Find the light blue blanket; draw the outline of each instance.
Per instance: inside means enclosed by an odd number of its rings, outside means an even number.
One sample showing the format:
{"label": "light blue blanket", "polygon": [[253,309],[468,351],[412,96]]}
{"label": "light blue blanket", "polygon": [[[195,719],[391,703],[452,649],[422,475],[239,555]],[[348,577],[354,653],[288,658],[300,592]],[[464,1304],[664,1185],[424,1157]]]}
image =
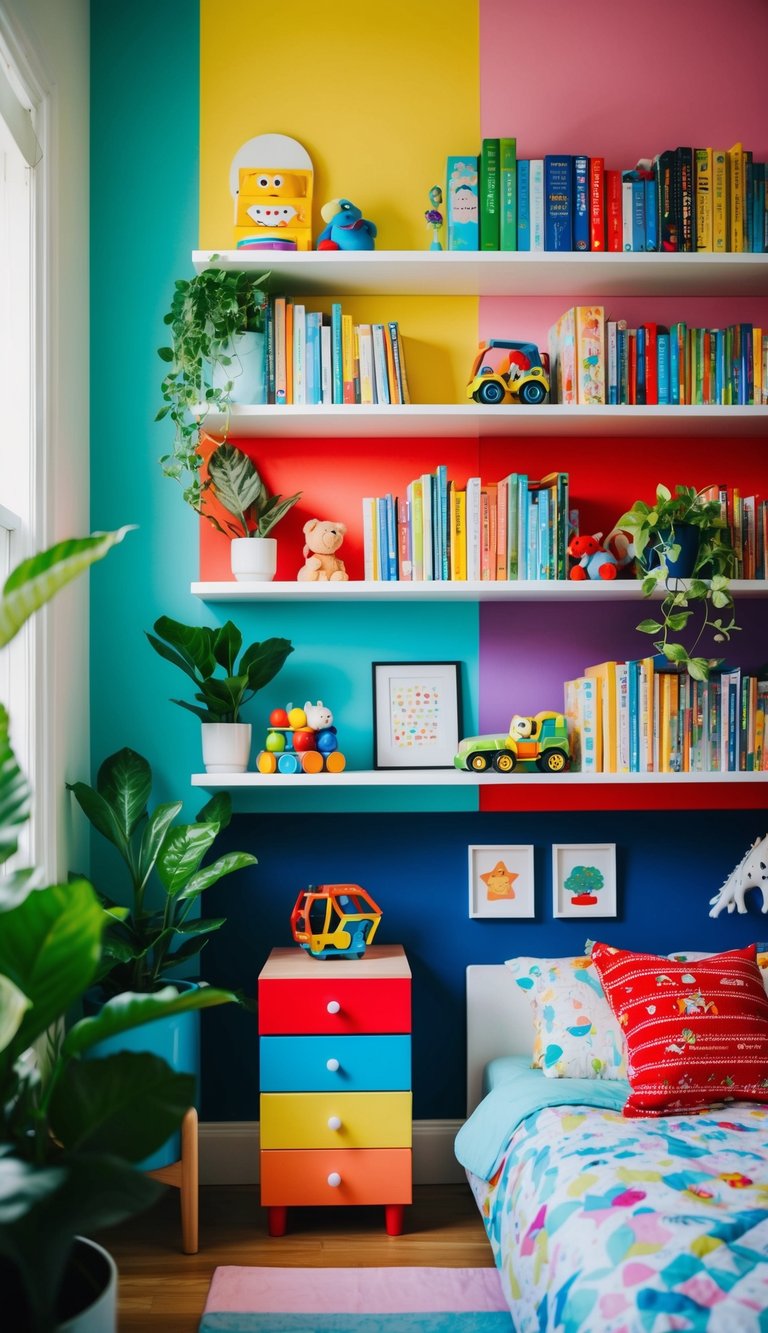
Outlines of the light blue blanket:
{"label": "light blue blanket", "polygon": [[513,1132],[525,1118],[547,1106],[574,1105],[621,1111],[629,1094],[627,1081],[569,1078],[554,1079],[545,1077],[540,1069],[530,1069],[529,1057],[511,1057],[495,1063],[492,1091],[487,1094],[459,1131],[455,1141],[455,1153],[462,1166],[483,1180],[489,1180]]}

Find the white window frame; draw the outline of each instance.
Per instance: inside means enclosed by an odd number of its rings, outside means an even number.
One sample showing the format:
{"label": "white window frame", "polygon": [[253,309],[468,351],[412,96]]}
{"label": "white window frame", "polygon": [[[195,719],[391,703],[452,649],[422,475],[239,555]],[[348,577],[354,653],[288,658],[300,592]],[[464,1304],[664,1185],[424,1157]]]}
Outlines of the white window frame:
{"label": "white window frame", "polygon": [[[51,207],[51,94],[40,64],[27,36],[0,2],[0,59],[9,80],[29,110],[30,122],[42,155],[30,174],[30,249],[29,364],[30,368],[28,490],[25,519],[10,530],[9,555],[11,569],[28,555],[51,544],[52,502],[49,479],[50,403],[50,343],[52,228]],[[57,807],[54,781],[52,715],[52,683],[49,617],[45,609],[33,616],[9,649],[8,700],[27,694],[21,718],[12,716],[13,735],[25,773],[34,790],[33,816],[19,843],[23,860],[41,868],[48,879],[54,877],[57,859]],[[17,518],[6,510],[6,519]]]}

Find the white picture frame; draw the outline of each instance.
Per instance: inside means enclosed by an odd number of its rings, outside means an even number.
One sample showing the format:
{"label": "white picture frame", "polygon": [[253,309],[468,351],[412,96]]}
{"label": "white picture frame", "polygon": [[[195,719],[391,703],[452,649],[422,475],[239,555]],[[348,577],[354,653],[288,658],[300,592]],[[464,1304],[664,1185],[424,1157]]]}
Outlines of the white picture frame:
{"label": "white picture frame", "polygon": [[419,769],[452,768],[460,737],[460,663],[455,661],[436,662],[376,662],[372,664],[374,740],[374,769]]}
{"label": "white picture frame", "polygon": [[555,918],[615,918],[617,914],[616,869],[616,844],[552,844],[552,872],[553,914]]}
{"label": "white picture frame", "polygon": [[491,844],[487,845],[469,845],[468,852],[469,918],[520,919],[532,919],[535,914],[534,847],[530,845]]}

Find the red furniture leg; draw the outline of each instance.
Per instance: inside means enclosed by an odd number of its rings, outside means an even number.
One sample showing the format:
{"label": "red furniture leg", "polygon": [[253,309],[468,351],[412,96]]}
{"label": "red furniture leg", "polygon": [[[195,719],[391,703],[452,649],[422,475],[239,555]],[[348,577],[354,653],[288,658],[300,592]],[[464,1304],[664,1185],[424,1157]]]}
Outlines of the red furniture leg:
{"label": "red furniture leg", "polygon": [[385,1226],[387,1234],[393,1236],[397,1236],[402,1234],[404,1229],[404,1205],[400,1204],[395,1204],[391,1205],[385,1205]]}
{"label": "red furniture leg", "polygon": [[287,1206],[271,1206],[267,1208],[268,1218],[268,1234],[273,1237],[285,1236],[287,1229],[287,1215],[288,1211]]}

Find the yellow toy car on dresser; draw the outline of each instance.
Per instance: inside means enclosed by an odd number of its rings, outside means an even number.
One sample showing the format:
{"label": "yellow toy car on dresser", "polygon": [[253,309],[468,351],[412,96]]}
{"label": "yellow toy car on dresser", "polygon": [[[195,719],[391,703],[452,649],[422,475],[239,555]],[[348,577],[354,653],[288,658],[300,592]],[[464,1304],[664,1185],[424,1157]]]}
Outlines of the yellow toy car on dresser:
{"label": "yellow toy car on dresser", "polygon": [[532,765],[547,773],[565,772],[571,763],[567,725],[564,715],[549,711],[542,711],[533,716],[513,715],[507,736],[490,735],[469,737],[462,740],[454,760],[454,767],[483,773],[492,767],[499,773],[510,773],[521,764]]}

